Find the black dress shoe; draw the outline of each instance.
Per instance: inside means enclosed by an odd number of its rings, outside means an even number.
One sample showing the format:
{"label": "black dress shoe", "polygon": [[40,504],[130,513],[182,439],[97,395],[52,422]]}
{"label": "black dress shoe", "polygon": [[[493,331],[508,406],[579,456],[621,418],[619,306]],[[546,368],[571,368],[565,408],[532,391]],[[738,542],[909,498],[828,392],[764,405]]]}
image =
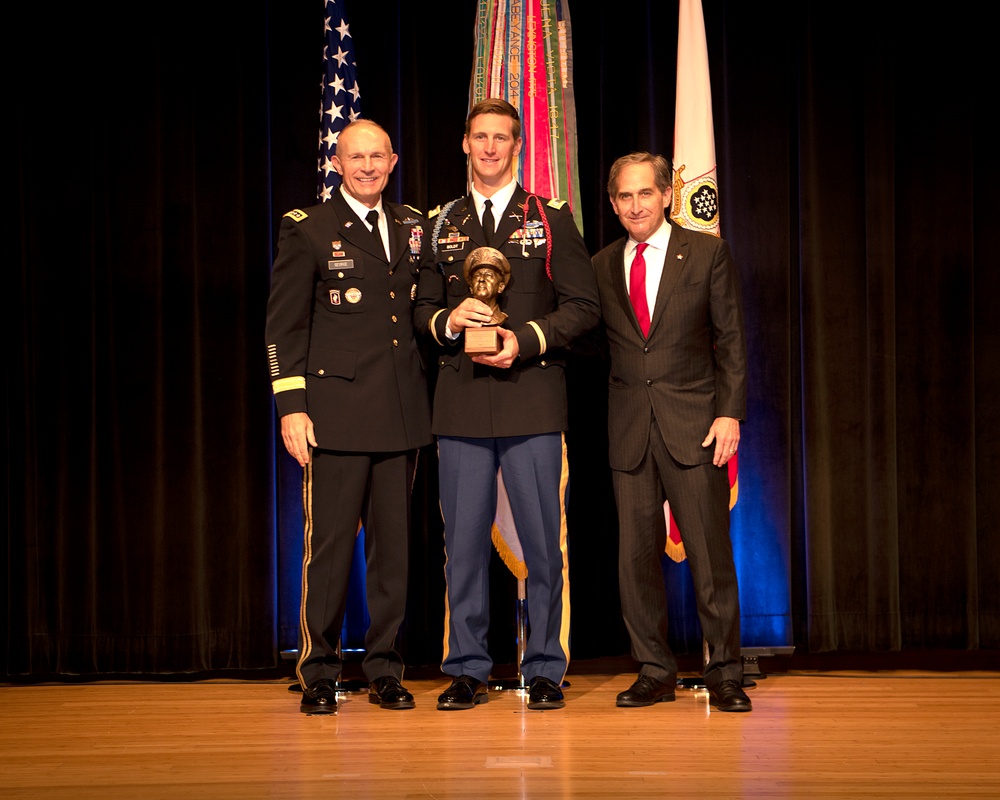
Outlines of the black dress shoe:
{"label": "black dress shoe", "polygon": [[752,710],[752,705],[749,698],[736,680],[724,680],[718,686],[709,689],[710,703],[721,711],[732,712],[748,712]]}
{"label": "black dress shoe", "polygon": [[319,679],[304,690],[300,702],[300,711],[309,715],[326,714],[337,715],[336,682],[331,679]]}
{"label": "black dress shoe", "polygon": [[455,710],[470,709],[475,705],[488,702],[488,690],[486,684],[466,674],[454,679],[448,689],[438,697],[437,710]]}
{"label": "black dress shoe", "polygon": [[676,680],[668,682],[663,682],[646,675],[640,675],[629,689],[617,695],[616,705],[620,707],[647,707],[659,702],[671,702],[675,700]]}
{"label": "black dress shoe", "polygon": [[378,704],[381,708],[392,709],[412,709],[415,705],[413,696],[403,687],[395,676],[390,675],[376,679],[370,683],[368,697],[370,704]]}
{"label": "black dress shoe", "polygon": [[560,687],[548,678],[541,676],[537,676],[530,681],[527,708],[532,709],[556,709],[565,707],[564,696]]}

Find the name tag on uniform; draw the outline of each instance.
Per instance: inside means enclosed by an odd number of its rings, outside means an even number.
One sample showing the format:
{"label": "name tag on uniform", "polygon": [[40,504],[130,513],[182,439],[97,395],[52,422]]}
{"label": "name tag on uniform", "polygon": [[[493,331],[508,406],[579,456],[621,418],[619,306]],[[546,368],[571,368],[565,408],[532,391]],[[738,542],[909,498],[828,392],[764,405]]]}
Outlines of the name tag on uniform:
{"label": "name tag on uniform", "polygon": [[354,269],[354,259],[343,259],[339,260],[328,260],[328,270],[345,270]]}

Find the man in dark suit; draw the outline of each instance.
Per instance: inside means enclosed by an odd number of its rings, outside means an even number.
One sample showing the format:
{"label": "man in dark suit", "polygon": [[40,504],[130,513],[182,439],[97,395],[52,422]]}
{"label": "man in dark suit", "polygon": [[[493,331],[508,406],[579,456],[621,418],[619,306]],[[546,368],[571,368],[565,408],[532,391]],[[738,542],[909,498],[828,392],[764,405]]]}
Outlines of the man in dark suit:
{"label": "man in dark suit", "polygon": [[[441,506],[445,524],[446,568],[446,632],[442,671],[454,679],[437,703],[440,710],[468,709],[488,699],[486,683],[492,667],[486,641],[489,619],[488,569],[497,493],[497,472],[500,468],[528,572],[526,583],[530,630],[520,672],[529,685],[528,708],[549,709],[565,705],[561,686],[569,660],[569,597],[565,515],[568,479],[564,441],[567,413],[563,347],[599,322],[599,300],[588,253],[569,210],[563,202],[530,196],[513,178],[513,161],[522,148],[518,111],[501,99],[478,103],[469,113],[463,144],[473,174],[472,192],[429,217],[434,230],[425,245],[415,318],[418,329],[429,333],[440,347],[432,427],[438,438]],[[462,269],[466,256],[481,245],[498,248],[510,264],[510,275],[498,302],[507,317],[499,331],[503,345],[498,354],[470,356],[464,352],[464,331],[491,323],[494,310],[471,294]]]}
{"label": "man in dark suit", "polygon": [[663,156],[635,152],[617,160],[611,168],[608,190],[615,211],[628,234],[593,257],[610,354],[609,403],[610,464],[620,523],[620,585],[623,616],[631,638],[633,655],[642,666],[637,680],[616,698],[618,706],[631,707],[675,700],[677,664],[667,642],[667,611],[661,563],[667,533],[662,505],[667,499],[682,535],[692,575],[707,654],[703,675],[713,705],[724,711],[751,711],[751,703],[742,688],[739,597],[729,529],[728,461],[736,452],[746,408],[746,348],[738,278],[725,240],[684,229],[665,219],[671,200],[671,166]]}
{"label": "man in dark suit", "polygon": [[369,701],[389,709],[413,708],[413,696],[400,684],[404,664],[394,644],[406,605],[411,489],[418,448],[431,442],[428,392],[412,326],[412,310],[425,222],[415,210],[384,201],[381,196],[397,160],[386,132],[372,121],[360,120],[349,124],[340,134],[333,165],[342,178],[341,188],[326,203],[284,215],[268,304],[266,338],[272,383],[286,449],[305,469],[305,541],[298,677],[304,691],[299,709],[307,714],[337,713],[336,682],[343,668],[337,648],[343,621],[352,554],[360,520],[364,522],[367,569],[367,601],[371,624],[366,634],[363,670],[369,682]]}

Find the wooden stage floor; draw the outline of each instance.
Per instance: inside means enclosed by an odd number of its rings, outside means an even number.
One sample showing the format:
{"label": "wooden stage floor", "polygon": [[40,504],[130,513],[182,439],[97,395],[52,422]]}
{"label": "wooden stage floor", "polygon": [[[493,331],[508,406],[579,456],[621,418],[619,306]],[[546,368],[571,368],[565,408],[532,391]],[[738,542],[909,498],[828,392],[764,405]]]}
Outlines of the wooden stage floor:
{"label": "wooden stage floor", "polygon": [[711,711],[704,692],[679,689],[677,701],[642,709],[616,709],[615,694],[630,685],[634,674],[571,674],[566,709],[529,712],[520,692],[492,691],[489,703],[467,711],[437,712],[434,701],[448,681],[439,677],[406,680],[418,703],[413,711],[387,711],[368,703],[366,694],[346,694],[338,717],[303,716],[286,681],[114,682],[0,686],[0,798],[435,798],[725,798],[955,798],[1000,796],[1000,673],[863,672],[791,672],[767,677],[750,691],[755,710],[747,715]]}

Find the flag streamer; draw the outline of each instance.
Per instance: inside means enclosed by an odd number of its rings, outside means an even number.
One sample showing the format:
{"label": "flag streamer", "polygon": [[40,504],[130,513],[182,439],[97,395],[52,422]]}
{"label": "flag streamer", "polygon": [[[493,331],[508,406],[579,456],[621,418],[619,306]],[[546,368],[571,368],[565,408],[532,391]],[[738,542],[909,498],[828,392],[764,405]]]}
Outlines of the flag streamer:
{"label": "flag streamer", "polygon": [[526,190],[537,195],[565,200],[573,212],[575,220],[582,233],[582,216],[578,199],[579,180],[575,99],[572,78],[571,28],[567,0],[479,0],[475,26],[475,43],[469,107],[487,98],[503,98],[518,109],[522,122],[522,152],[515,166],[516,178]]}

